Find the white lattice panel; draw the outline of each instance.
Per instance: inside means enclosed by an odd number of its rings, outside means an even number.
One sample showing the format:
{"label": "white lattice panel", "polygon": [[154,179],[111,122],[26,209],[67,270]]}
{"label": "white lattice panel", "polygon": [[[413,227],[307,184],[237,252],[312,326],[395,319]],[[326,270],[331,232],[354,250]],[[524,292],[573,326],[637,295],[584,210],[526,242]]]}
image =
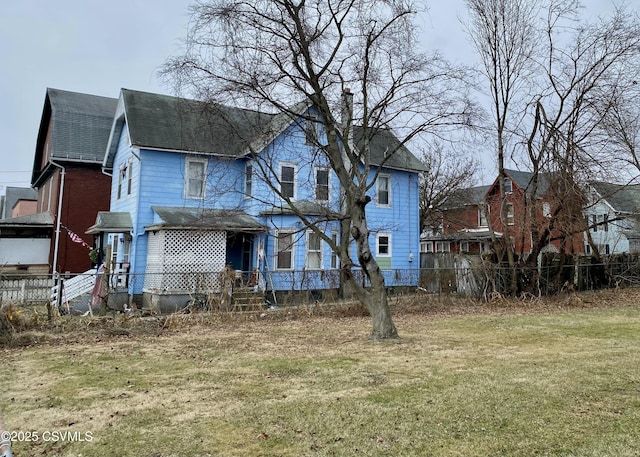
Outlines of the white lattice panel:
{"label": "white lattice panel", "polygon": [[159,231],[155,236],[149,236],[147,271],[146,287],[166,291],[217,291],[220,287],[218,273],[222,271],[226,263],[226,232],[211,231],[170,230],[172,231]]}

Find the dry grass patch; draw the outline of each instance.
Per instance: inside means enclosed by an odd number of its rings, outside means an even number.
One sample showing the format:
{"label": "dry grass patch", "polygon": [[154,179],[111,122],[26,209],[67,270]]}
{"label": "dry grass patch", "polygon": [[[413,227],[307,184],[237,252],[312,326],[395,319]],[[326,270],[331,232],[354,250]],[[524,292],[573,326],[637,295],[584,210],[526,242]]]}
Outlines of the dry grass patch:
{"label": "dry grass patch", "polygon": [[[416,299],[393,303],[401,339],[385,342],[369,342],[370,320],[354,312],[338,313],[334,310],[294,311],[267,315],[174,317],[170,320],[145,321],[109,319],[96,323],[64,324],[77,327],[64,344],[64,333],[55,328],[55,343],[0,349],[0,363],[9,369],[0,371],[0,405],[11,430],[91,432],[92,442],[44,441],[14,443],[16,456],[120,456],[153,457],[223,455],[228,456],[391,456],[485,456],[490,455],[633,456],[640,447],[637,429],[640,419],[640,312],[636,295],[628,292],[581,295],[578,309],[569,304],[570,296],[547,302],[538,300],[517,303],[463,304],[421,303]],[[128,329],[120,334],[102,332],[103,327]]]}

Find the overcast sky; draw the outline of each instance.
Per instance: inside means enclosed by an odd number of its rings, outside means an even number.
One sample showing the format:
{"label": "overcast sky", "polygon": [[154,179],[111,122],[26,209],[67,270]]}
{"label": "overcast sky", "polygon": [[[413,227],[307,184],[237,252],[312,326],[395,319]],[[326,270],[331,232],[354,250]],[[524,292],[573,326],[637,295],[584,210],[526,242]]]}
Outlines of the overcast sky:
{"label": "overcast sky", "polygon": [[[47,87],[118,98],[120,88],[170,94],[170,89],[163,86],[155,73],[169,56],[179,53],[180,39],[185,36],[188,20],[188,7],[193,0],[174,0],[158,2],[147,0],[112,0],[101,2],[86,0],[26,0],[4,2],[0,19],[0,194],[4,194],[4,186],[29,187],[37,134]],[[425,49],[438,49],[451,60],[471,65],[476,60],[458,19],[464,12],[463,0],[435,0],[430,3],[430,13],[421,19],[421,26],[425,29]],[[588,9],[591,14],[602,13],[611,6],[610,0],[590,0],[583,3],[593,5]],[[640,0],[631,0],[629,4],[640,10]]]}

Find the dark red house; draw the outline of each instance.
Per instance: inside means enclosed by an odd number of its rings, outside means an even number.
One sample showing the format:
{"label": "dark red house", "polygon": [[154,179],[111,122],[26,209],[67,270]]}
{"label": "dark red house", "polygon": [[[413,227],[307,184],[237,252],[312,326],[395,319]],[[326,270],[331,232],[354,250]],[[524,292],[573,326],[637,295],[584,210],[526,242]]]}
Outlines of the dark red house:
{"label": "dark red house", "polygon": [[[562,181],[549,174],[540,174],[536,190],[532,193],[533,173],[505,169],[504,195],[505,213],[501,213],[501,201],[498,178],[491,185],[460,190],[451,197],[442,213],[442,228],[436,233],[422,235],[421,242],[424,251],[439,251],[479,253],[490,249],[493,242],[498,242],[507,234],[514,246],[514,252],[518,255],[530,254],[536,244],[536,239],[541,239],[540,251],[547,252],[584,253],[582,205],[579,194],[568,196],[576,186],[564,186]],[[571,211],[572,206],[566,203],[569,198],[575,200],[575,211]]]}
{"label": "dark red house", "polygon": [[[66,273],[82,273],[91,267],[88,248],[70,236],[70,232],[86,238],[85,231],[95,222],[96,214],[109,209],[111,178],[102,173],[102,164],[117,104],[117,99],[48,88],[46,94],[37,141],[31,182],[31,186],[38,191],[37,208],[38,213],[50,213],[54,221],[49,264],[51,272]],[[92,240],[86,239],[87,244],[91,244]]]}

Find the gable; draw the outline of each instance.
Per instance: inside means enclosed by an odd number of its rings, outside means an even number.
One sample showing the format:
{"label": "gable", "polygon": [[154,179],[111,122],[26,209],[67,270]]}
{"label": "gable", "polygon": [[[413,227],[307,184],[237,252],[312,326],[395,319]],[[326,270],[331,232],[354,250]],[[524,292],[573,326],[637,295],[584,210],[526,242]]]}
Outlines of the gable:
{"label": "gable", "polygon": [[46,94],[36,146],[32,179],[34,186],[40,177],[40,171],[47,142],[47,135],[49,134],[48,152],[51,158],[60,161],[72,161],[76,163],[86,163],[97,164],[102,162],[108,140],[117,103],[117,99],[48,88]]}
{"label": "gable", "polygon": [[[369,137],[370,161],[372,165],[403,170],[424,172],[422,171],[428,171],[424,164],[412,154],[406,146],[400,142],[390,129],[379,128],[367,133]],[[354,141],[357,148],[361,149],[363,145],[365,137],[365,129],[360,126],[354,126]]]}
{"label": "gable", "polygon": [[122,96],[131,142],[134,147],[212,154],[237,157],[243,154],[247,146],[258,136],[264,132],[274,115],[209,103],[162,95],[122,89]]}
{"label": "gable", "polygon": [[591,187],[596,191],[600,198],[604,200],[606,204],[610,205],[616,212],[627,213],[633,213],[640,214],[640,185],[623,185],[601,182],[592,182]]}
{"label": "gable", "polygon": [[[287,112],[273,114],[151,93],[122,89],[119,110],[123,112],[114,120],[108,149],[103,163],[106,168],[110,168],[117,148],[117,139],[126,123],[132,147],[140,148],[216,155],[234,158],[261,151],[289,126],[294,123],[294,115],[310,108],[307,102],[296,104]],[[371,164],[379,166],[414,171],[426,171],[424,165],[387,129],[376,129],[370,137]],[[363,128],[353,128],[356,146],[363,144]]]}
{"label": "gable", "polygon": [[[504,169],[507,178],[511,179],[512,183],[513,189],[518,189],[525,192],[532,186],[534,174],[530,172],[508,169]],[[549,190],[553,174],[548,172],[543,172],[538,174],[538,179],[536,193],[536,198],[541,198]],[[486,194],[491,195],[499,193],[499,177],[494,180]]]}

